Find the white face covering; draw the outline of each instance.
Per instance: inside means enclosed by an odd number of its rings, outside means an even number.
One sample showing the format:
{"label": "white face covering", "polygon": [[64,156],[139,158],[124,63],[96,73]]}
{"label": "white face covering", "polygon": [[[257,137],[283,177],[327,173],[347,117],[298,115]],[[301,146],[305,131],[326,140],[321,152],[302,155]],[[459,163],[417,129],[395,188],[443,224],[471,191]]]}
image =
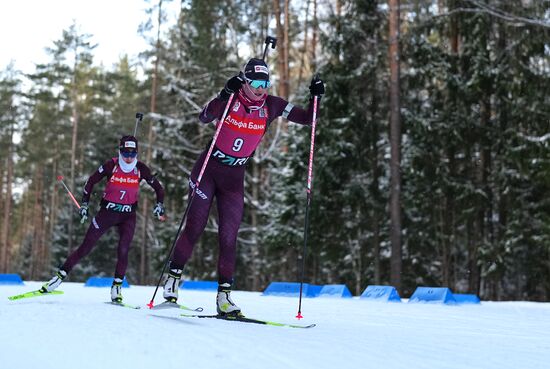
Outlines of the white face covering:
{"label": "white face covering", "polygon": [[118,163],[120,167],[123,172],[128,173],[132,171],[135,167],[136,166],[138,161],[136,156],[133,161],[129,164],[124,161],[124,157],[122,156],[120,152],[119,151]]}

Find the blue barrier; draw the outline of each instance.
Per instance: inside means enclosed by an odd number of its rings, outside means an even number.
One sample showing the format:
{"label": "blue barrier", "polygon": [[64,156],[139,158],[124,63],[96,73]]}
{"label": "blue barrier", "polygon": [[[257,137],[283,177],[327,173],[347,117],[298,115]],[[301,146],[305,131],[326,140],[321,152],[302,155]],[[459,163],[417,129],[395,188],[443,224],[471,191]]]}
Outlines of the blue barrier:
{"label": "blue barrier", "polygon": [[193,290],[217,290],[218,286],[218,282],[213,281],[191,280],[182,281],[180,285],[182,289]]}
{"label": "blue barrier", "polygon": [[393,286],[374,285],[369,285],[361,295],[360,298],[364,299],[387,302],[402,302],[398,292]]}
{"label": "blue barrier", "polygon": [[434,303],[453,304],[457,303],[452,292],[449,288],[443,287],[418,287],[408,301],[410,303]]}
{"label": "blue barrier", "polygon": [[[292,282],[271,282],[268,287],[264,290],[263,295],[279,296],[292,297],[299,296],[300,287],[300,283]],[[321,290],[322,286],[317,285],[313,285],[304,283],[303,286],[302,295],[305,297],[317,297]]]}
{"label": "blue barrier", "polygon": [[348,298],[352,297],[352,295],[350,291],[346,285],[344,284],[335,284],[331,285],[323,285],[319,293],[318,297],[343,297]]}
{"label": "blue barrier", "polygon": [[[87,287],[111,287],[113,281],[113,277],[89,277],[84,286]],[[124,279],[122,285],[124,287],[130,287],[130,286],[126,279]]]}
{"label": "blue barrier", "polygon": [[24,285],[24,284],[21,278],[18,274],[0,274],[0,285]]}
{"label": "blue barrier", "polygon": [[455,299],[458,304],[480,304],[480,300],[478,296],[474,294],[453,294],[453,295]]}

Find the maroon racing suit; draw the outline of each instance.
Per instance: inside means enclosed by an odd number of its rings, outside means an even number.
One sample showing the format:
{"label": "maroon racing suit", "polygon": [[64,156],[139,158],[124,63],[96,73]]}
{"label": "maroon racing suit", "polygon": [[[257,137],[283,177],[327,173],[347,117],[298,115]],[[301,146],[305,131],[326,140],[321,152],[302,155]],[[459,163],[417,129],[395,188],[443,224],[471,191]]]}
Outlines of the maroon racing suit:
{"label": "maroon racing suit", "polygon": [[[206,226],[211,205],[215,196],[217,200],[219,235],[218,282],[232,284],[236,259],[236,244],[238,231],[243,217],[244,199],[244,180],[246,164],[259,144],[271,122],[281,115],[290,121],[309,126],[312,120],[313,104],[311,100],[307,111],[291,104],[279,97],[268,95],[262,108],[250,110],[245,107],[242,100],[235,94],[212,153],[188,213],[185,227],[177,242],[170,266],[173,269],[182,269],[191,256],[194,247]],[[218,96],[207,104],[199,116],[201,122],[208,123],[221,118],[227,103]],[[193,167],[189,182],[191,191],[195,184],[208,150],[204,150]]]}
{"label": "maroon racing suit", "polygon": [[83,204],[88,202],[94,185],[105,177],[109,178],[103,196],[100,210],[92,220],[82,243],[66,260],[61,269],[69,273],[80,260],[91,252],[99,238],[110,228],[114,226],[118,226],[119,240],[117,255],[117,262],[115,272],[115,278],[123,279],[125,274],[128,262],[128,253],[134,234],[136,222],[136,213],[139,191],[139,182],[144,179],[155,191],[157,202],[163,202],[164,194],[163,188],[159,181],[152,175],[150,170],[146,165],[139,161],[129,173],[125,173],[118,164],[118,158],[114,158],[107,161],[92,174],[85,184],[82,199]]}

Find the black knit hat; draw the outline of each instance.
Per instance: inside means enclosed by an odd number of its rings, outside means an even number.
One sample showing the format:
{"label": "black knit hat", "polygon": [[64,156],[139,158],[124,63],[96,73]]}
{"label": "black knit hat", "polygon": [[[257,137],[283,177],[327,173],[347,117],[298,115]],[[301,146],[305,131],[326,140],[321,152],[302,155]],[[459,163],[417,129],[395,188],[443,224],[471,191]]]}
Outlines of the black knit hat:
{"label": "black knit hat", "polygon": [[244,69],[245,77],[252,80],[269,80],[269,69],[266,63],[261,59],[253,58],[249,60]]}
{"label": "black knit hat", "polygon": [[119,146],[119,150],[124,151],[131,151],[133,150],[138,151],[138,143],[137,139],[133,136],[127,135],[129,136],[123,136],[120,140]]}

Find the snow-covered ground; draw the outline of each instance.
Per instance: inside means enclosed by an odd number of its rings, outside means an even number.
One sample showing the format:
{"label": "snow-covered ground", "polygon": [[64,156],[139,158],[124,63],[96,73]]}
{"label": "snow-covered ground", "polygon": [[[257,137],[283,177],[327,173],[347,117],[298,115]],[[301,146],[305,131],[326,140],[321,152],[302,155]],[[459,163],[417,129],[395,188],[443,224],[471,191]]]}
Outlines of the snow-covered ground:
{"label": "snow-covered ground", "polygon": [[[297,298],[267,297],[255,292],[234,291],[234,298],[247,316],[281,322],[306,324],[317,323],[316,327],[309,329],[294,329],[242,323],[179,317],[180,311],[175,309],[154,311],[146,308],[155,288],[147,286],[133,286],[122,291],[126,302],[142,305],[142,310],[133,310],[105,304],[109,299],[109,289],[85,287],[79,283],[63,283],[60,289],[66,293],[10,302],[6,297],[39,288],[40,282],[26,282],[26,286],[0,286],[0,368],[82,369],[119,368],[263,369],[408,368],[484,368],[550,368],[550,303],[510,302],[484,302],[480,305],[447,306],[443,305],[370,302],[358,299],[308,298],[303,300],[302,309],[304,319],[299,322],[295,319],[298,302]],[[204,307],[204,313],[215,313],[215,292],[180,290],[180,302],[187,305]],[[162,301],[160,289],[155,303]]]}

